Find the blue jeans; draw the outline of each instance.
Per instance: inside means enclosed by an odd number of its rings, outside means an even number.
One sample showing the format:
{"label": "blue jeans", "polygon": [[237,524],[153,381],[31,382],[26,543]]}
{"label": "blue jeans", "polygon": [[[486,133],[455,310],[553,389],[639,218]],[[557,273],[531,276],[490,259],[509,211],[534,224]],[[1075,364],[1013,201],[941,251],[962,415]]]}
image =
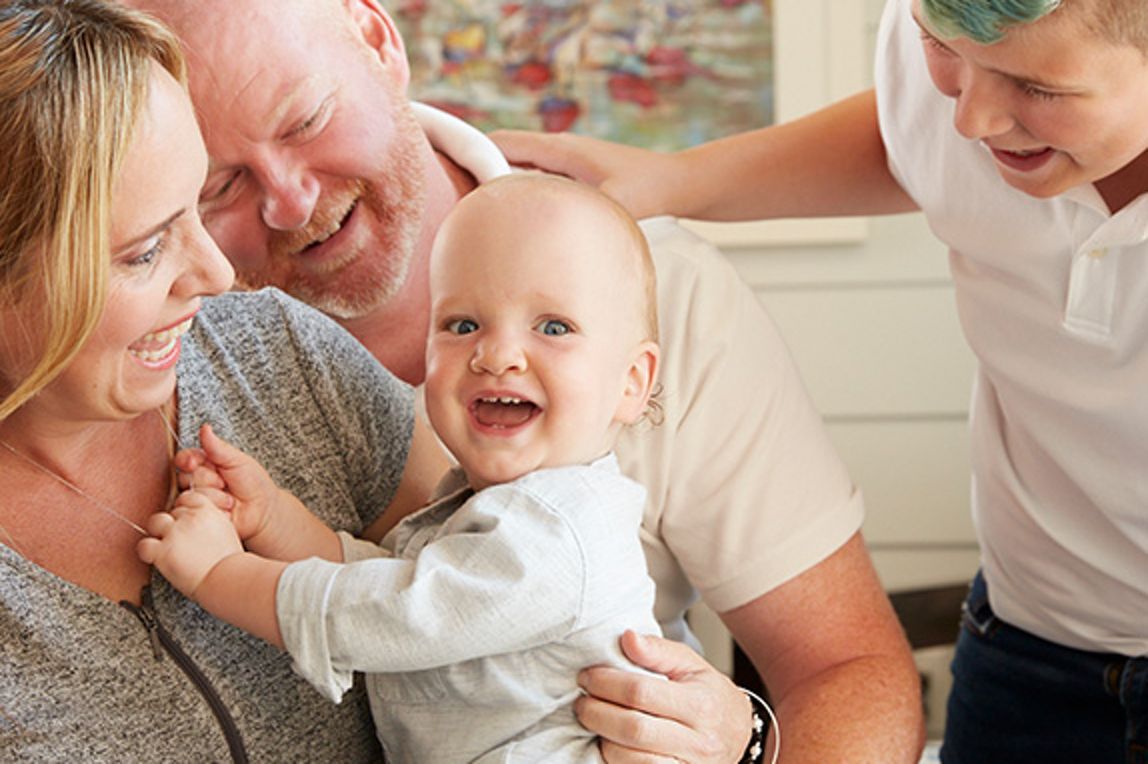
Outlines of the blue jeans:
{"label": "blue jeans", "polygon": [[984,577],[976,575],[963,609],[962,626],[952,667],[954,683],[948,702],[945,736],[941,753],[942,764],[1148,764],[1148,656],[1131,659],[1119,655],[1080,651],[1051,643],[1000,621],[990,609]]}

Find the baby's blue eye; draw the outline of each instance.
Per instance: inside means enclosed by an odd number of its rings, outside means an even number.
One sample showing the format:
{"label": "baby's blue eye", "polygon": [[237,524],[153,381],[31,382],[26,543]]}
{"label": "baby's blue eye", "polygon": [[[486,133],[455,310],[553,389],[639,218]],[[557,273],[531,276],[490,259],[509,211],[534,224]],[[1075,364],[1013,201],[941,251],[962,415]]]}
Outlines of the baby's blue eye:
{"label": "baby's blue eye", "polygon": [[540,322],[537,328],[540,332],[548,336],[562,336],[567,334],[572,331],[571,327],[566,322],[555,319],[550,319]]}
{"label": "baby's blue eye", "polygon": [[471,319],[464,318],[451,321],[447,326],[447,330],[458,335],[463,335],[471,333],[478,329],[477,323]]}

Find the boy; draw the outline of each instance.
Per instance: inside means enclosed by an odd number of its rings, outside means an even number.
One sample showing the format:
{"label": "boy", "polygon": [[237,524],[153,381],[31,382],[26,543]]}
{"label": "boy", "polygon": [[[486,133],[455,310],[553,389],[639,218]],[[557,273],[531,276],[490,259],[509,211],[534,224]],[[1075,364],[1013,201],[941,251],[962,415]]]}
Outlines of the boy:
{"label": "boy", "polygon": [[637,532],[646,491],[620,474],[610,450],[619,431],[644,416],[658,365],[653,271],[642,233],[620,207],[592,189],[558,178],[512,175],[480,187],[454,209],[437,237],[430,273],[432,305],[426,387],[427,417],[460,466],[444,483],[439,501],[401,521],[378,545],[327,530],[254,462],[203,427],[202,452],[184,451],[176,459],[196,487],[182,494],[171,514],[155,515],[140,554],[209,611],[291,652],[298,671],[336,702],[351,683],[353,671],[365,671],[379,737],[393,761],[597,761],[596,740],[573,717],[577,672],[592,662],[627,667],[617,643],[622,631],[658,632],[652,613],[653,592]]}

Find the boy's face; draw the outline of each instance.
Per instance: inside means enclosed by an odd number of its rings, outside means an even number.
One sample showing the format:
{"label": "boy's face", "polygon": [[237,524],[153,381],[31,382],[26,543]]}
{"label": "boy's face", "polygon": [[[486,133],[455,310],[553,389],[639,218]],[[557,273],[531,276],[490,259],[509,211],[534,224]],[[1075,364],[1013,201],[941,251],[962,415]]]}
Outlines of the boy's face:
{"label": "boy's face", "polygon": [[[980,141],[991,154],[1001,177],[1010,185],[1034,197],[1047,198],[1086,183],[1118,179],[1141,168],[1130,164],[1148,149],[1148,59],[1132,46],[1116,46],[1087,31],[1068,8],[1055,11],[1035,22],[1010,29],[1002,41],[984,46],[963,38],[945,40],[933,34],[918,0],[914,0],[912,13],[921,29],[926,61],[936,89],[955,100],[954,126],[963,137]],[[1148,181],[1136,178],[1142,190],[1148,189]]]}
{"label": "boy's face", "polygon": [[620,226],[575,196],[562,199],[485,199],[449,218],[432,254],[431,279],[432,314],[427,356],[426,401],[432,426],[459,462],[475,489],[512,480],[538,468],[587,463],[609,451],[620,424],[634,421],[643,411],[656,349],[643,339],[639,304],[642,294],[628,241],[619,234]]}

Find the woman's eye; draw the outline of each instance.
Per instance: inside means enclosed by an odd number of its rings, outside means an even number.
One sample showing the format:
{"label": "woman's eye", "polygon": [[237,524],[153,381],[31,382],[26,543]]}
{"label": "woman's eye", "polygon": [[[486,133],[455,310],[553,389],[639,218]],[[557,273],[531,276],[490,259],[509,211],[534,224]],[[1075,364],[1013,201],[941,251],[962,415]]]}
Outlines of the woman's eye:
{"label": "woman's eye", "polygon": [[549,336],[564,336],[572,331],[570,325],[563,321],[556,319],[548,319],[541,322],[537,328],[542,334]]}
{"label": "woman's eye", "polygon": [[471,319],[464,319],[452,320],[447,326],[447,330],[454,334],[461,335],[472,333],[478,329],[477,323]]}
{"label": "woman's eye", "polygon": [[164,248],[166,237],[162,236],[157,236],[150,244],[147,250],[141,254],[131,258],[126,262],[130,267],[149,266],[155,261],[162,252]]}

